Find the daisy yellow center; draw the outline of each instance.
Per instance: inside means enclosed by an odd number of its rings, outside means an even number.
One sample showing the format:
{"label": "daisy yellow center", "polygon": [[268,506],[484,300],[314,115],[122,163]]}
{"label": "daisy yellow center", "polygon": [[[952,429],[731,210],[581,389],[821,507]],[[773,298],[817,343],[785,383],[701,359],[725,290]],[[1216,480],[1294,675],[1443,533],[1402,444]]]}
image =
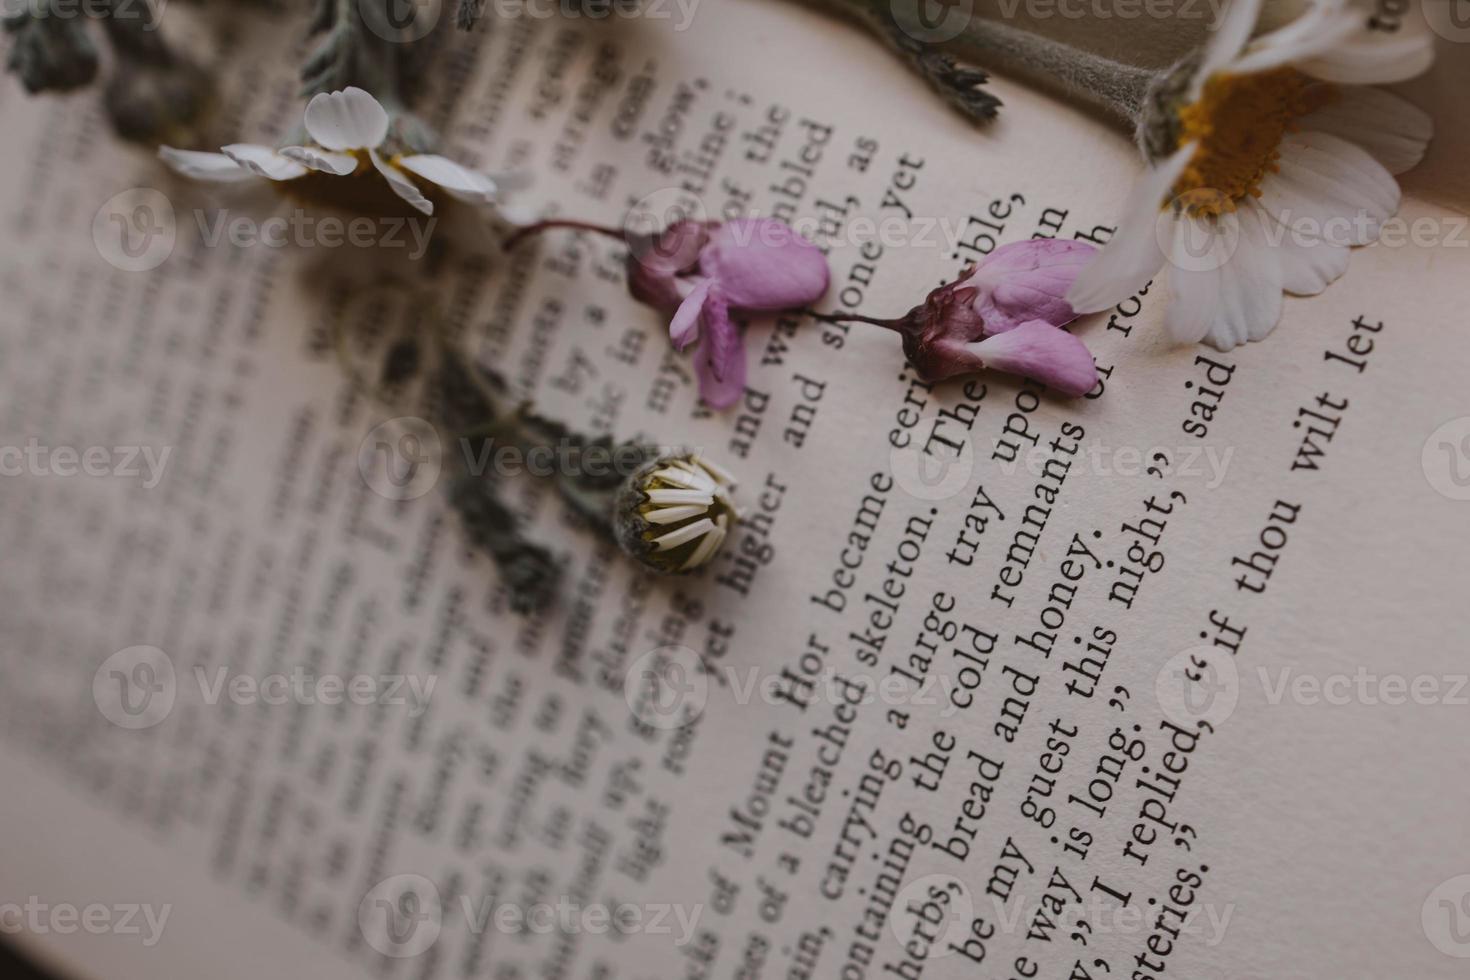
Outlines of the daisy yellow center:
{"label": "daisy yellow center", "polygon": [[1276,170],[1283,136],[1297,130],[1297,120],[1328,103],[1332,97],[1331,87],[1315,81],[1290,67],[1252,74],[1217,73],[1206,82],[1198,100],[1179,110],[1179,145],[1195,142],[1198,148],[1173,188],[1172,199],[1193,214],[1214,215],[1234,211],[1241,199],[1260,196],[1262,179]]}

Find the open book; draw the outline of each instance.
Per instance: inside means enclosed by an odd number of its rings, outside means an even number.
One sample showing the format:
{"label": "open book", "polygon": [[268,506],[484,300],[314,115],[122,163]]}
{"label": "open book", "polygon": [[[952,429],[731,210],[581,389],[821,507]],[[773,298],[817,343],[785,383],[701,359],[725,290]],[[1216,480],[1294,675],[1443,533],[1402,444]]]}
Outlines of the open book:
{"label": "open book", "polygon": [[[924,385],[883,330],[786,317],[752,318],[748,391],[728,413],[698,409],[689,360],[668,348],[663,319],[627,298],[615,244],[568,233],[507,257],[471,234],[440,250],[403,229],[401,255],[374,273],[317,228],[256,237],[275,204],[201,191],[108,137],[89,97],[25,101],[5,85],[4,267],[0,607],[0,929],[62,975],[127,980],[161,977],[685,979],[1454,978],[1470,963],[1470,692],[1466,654],[1470,461],[1463,134],[1446,132],[1405,184],[1402,221],[1440,236],[1355,251],[1350,274],[1310,301],[1291,299],[1275,335],[1227,354],[1166,343],[1157,294],[1076,323],[1105,379],[1094,397],[1065,401],[1003,375]],[[789,2],[700,4],[690,18],[503,19],[445,46],[426,114],[463,161],[534,175],[520,202],[617,224],[632,207],[781,216],[827,250],[834,278],[824,306],[892,316],[999,244],[1039,236],[1105,240],[1140,164],[1124,135],[1000,78],[1006,112],[990,130],[959,120],[863,32]],[[694,578],[645,578],[528,477],[506,477],[510,501],[560,557],[562,593],[548,614],[515,615],[494,564],[471,547],[438,482],[445,446],[351,382],[352,341],[428,320],[540,410],[587,430],[693,446],[738,476],[743,519],[716,563]],[[281,139],[300,109],[277,15],[255,12],[214,34],[222,141]],[[1465,58],[1453,49],[1415,94],[1463,87]]]}

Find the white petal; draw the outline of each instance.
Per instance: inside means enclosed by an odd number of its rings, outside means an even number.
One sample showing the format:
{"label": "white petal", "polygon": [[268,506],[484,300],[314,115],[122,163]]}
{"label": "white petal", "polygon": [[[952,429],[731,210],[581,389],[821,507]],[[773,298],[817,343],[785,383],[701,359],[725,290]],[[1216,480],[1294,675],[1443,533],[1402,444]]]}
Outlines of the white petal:
{"label": "white petal", "polygon": [[201,180],[221,182],[234,182],[251,179],[253,175],[251,171],[241,166],[233,159],[221,153],[181,150],[166,145],[159,148],[159,156],[170,168],[187,177]]}
{"label": "white petal", "polygon": [[[1166,313],[1166,326],[1172,338],[1180,344],[1196,343],[1201,340],[1214,322],[1219,307],[1221,270],[1227,263],[1238,240],[1238,224],[1232,214],[1218,219],[1197,217],[1181,214],[1174,221],[1174,237],[1169,254],[1168,277],[1170,300]],[[1228,234],[1220,227],[1223,221],[1232,230]]]}
{"label": "white petal", "polygon": [[383,106],[369,93],[357,87],[349,87],[344,90],[318,94],[311,99],[306,108],[304,118],[305,127],[314,142],[328,150],[371,149],[378,147],[386,137],[389,126],[389,116]]}
{"label": "white petal", "polygon": [[355,171],[358,161],[352,154],[332,152],[314,147],[291,146],[282,148],[280,154],[313,170],[338,175],[349,175]]}
{"label": "white petal", "polygon": [[1197,79],[1205,79],[1234,60],[1244,49],[1258,21],[1264,0],[1233,0],[1226,11],[1224,17],[1206,47],[1202,63],[1196,74]]}
{"label": "white petal", "polygon": [[697,490],[660,488],[646,491],[649,502],[658,505],[697,505],[707,508],[713,504],[714,499],[712,494]]}
{"label": "white petal", "polygon": [[1232,72],[1243,74],[1262,72],[1316,58],[1343,44],[1361,29],[1361,21],[1357,14],[1345,9],[1341,0],[1316,0],[1306,12],[1281,28],[1256,39],[1230,68]]}
{"label": "white petal", "polygon": [[1402,173],[1419,164],[1434,133],[1434,124],[1429,114],[1394,94],[1373,87],[1352,87],[1338,90],[1330,103],[1301,119],[1300,125],[1303,130],[1326,132],[1364,148],[1392,174]]}
{"label": "white petal", "polygon": [[[1416,77],[1429,69],[1434,59],[1434,37],[1426,13],[1415,10],[1415,15],[1402,17],[1392,30],[1377,28],[1373,8],[1363,9],[1361,4],[1355,15],[1354,29],[1337,43],[1323,49],[1316,57],[1300,60],[1296,66],[1305,73],[1330,82],[1359,85],[1396,83]],[[1452,0],[1426,0],[1431,3],[1452,4]]]}
{"label": "white petal", "polygon": [[377,170],[388,182],[393,191],[401,198],[425,215],[433,215],[433,205],[403,173],[385,161],[375,150],[370,150],[370,158]]}
{"label": "white petal", "polygon": [[726,527],[727,519],[725,515],[720,515],[713,530],[709,531],[701,542],[681,567],[680,571],[688,571],[703,565],[714,555],[725,539],[727,532]]}
{"label": "white petal", "polygon": [[714,284],[714,279],[704,278],[681,303],[670,322],[670,339],[676,350],[683,350],[700,338],[702,315]]}
{"label": "white petal", "polygon": [[1344,245],[1324,241],[1320,237],[1299,235],[1279,223],[1262,206],[1261,211],[1269,223],[1263,227],[1272,237],[1273,254],[1281,269],[1283,290],[1292,294],[1306,296],[1318,294],[1346,272],[1351,250]]}
{"label": "white petal", "polygon": [[221,148],[222,153],[256,175],[277,181],[283,181],[297,178],[307,173],[307,168],[292,160],[285,158],[271,148],[253,144],[231,144]]}
{"label": "white petal", "polygon": [[1203,339],[1220,350],[1227,351],[1238,345],[1264,338],[1277,326],[1283,311],[1282,272],[1276,256],[1266,240],[1264,221],[1271,220],[1258,207],[1248,206],[1237,210],[1241,238],[1229,260],[1221,267],[1218,283],[1220,293],[1214,316]]}
{"label": "white petal", "polygon": [[403,156],[396,161],[397,165],[443,188],[450,194],[458,199],[477,204],[490,204],[495,202],[497,188],[495,181],[486,175],[469,169],[446,157],[430,154]]}
{"label": "white petal", "polygon": [[690,504],[688,505],[662,507],[649,510],[643,516],[648,523],[658,525],[675,523],[690,518],[699,517],[707,512],[708,506]]}
{"label": "white petal", "polygon": [[706,517],[666,533],[652,540],[655,550],[668,550],[676,547],[712,531],[716,528],[715,522]]}
{"label": "white petal", "polygon": [[1261,184],[1261,203],[1277,220],[1298,235],[1321,238],[1340,245],[1362,245],[1376,240],[1385,221],[1399,210],[1400,190],[1392,175],[1364,149],[1322,131],[1286,135],[1280,147],[1279,172],[1268,176]]}
{"label": "white petal", "polygon": [[1147,284],[1164,263],[1165,257],[1159,243],[1157,230],[1162,208],[1168,201],[1171,188],[1189,162],[1195,150],[1194,144],[1190,144],[1150,170],[1136,184],[1125,205],[1117,230],[1098,255],[1079,274],[1067,296],[1067,302],[1079,313],[1094,312],[1109,308],[1125,300]]}

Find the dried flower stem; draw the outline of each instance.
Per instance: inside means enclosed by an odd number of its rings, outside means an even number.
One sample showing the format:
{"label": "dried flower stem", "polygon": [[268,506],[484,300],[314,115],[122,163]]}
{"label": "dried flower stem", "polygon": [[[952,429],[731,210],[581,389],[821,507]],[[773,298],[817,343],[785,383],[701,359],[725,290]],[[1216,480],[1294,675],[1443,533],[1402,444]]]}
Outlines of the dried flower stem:
{"label": "dried flower stem", "polygon": [[[888,0],[821,0],[826,7],[871,24],[893,24],[898,34],[886,34],[889,40],[903,37],[905,50],[948,53],[989,70],[1000,72],[1040,89],[1101,110],[1113,122],[1126,126],[1140,136],[1154,122],[1156,98],[1178,66],[1162,70],[1129,64],[972,12],[952,35],[944,30],[942,40],[925,40],[936,37],[935,27],[921,22],[918,4],[895,4]],[[925,75],[933,84],[937,80],[926,70]]]}

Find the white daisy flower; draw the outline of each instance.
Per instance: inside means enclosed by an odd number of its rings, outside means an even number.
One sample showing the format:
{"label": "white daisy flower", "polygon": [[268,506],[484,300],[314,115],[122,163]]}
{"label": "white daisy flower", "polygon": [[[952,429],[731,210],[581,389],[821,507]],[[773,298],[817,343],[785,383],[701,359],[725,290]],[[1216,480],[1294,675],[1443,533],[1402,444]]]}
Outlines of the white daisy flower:
{"label": "white daisy flower", "polygon": [[1182,344],[1204,340],[1222,350],[1267,336],[1280,320],[1284,292],[1314,296],[1344,273],[1350,247],[1371,244],[1401,204],[1395,176],[1420,161],[1434,130],[1429,115],[1395,95],[1362,85],[1402,81],[1427,69],[1433,55],[1429,32],[1377,36],[1364,9],[1342,0],[1317,0],[1296,20],[1251,42],[1262,0],[1235,0],[1168,117],[1177,132],[1172,153],[1154,162],[1131,194],[1114,237],[1078,277],[1066,299],[1079,314],[1107,309],[1137,293],[1165,267],[1171,297],[1165,321],[1172,336]]}
{"label": "white daisy flower", "polygon": [[733,476],[718,466],[691,453],[659,457],[629,476],[614,505],[614,523],[617,536],[625,551],[657,572],[685,573],[707,564],[717,553],[739,516],[731,496],[736,485]]}
{"label": "white daisy flower", "polygon": [[[369,210],[382,178],[396,196],[427,216],[435,209],[419,185],[440,189],[457,199],[485,206],[495,202],[497,181],[437,154],[385,154],[390,126],[389,114],[377,99],[363,89],[352,87],[314,96],[306,106],[303,123],[311,144],[277,149],[255,144],[233,144],[222,147],[220,153],[181,150],[167,146],[160,147],[160,158],[178,173],[200,180],[231,182],[259,177],[273,181],[312,183],[317,174],[332,178],[352,178],[352,183],[328,188],[315,187],[324,194],[304,193],[360,210]],[[375,186],[365,187],[354,182],[369,178]]]}

